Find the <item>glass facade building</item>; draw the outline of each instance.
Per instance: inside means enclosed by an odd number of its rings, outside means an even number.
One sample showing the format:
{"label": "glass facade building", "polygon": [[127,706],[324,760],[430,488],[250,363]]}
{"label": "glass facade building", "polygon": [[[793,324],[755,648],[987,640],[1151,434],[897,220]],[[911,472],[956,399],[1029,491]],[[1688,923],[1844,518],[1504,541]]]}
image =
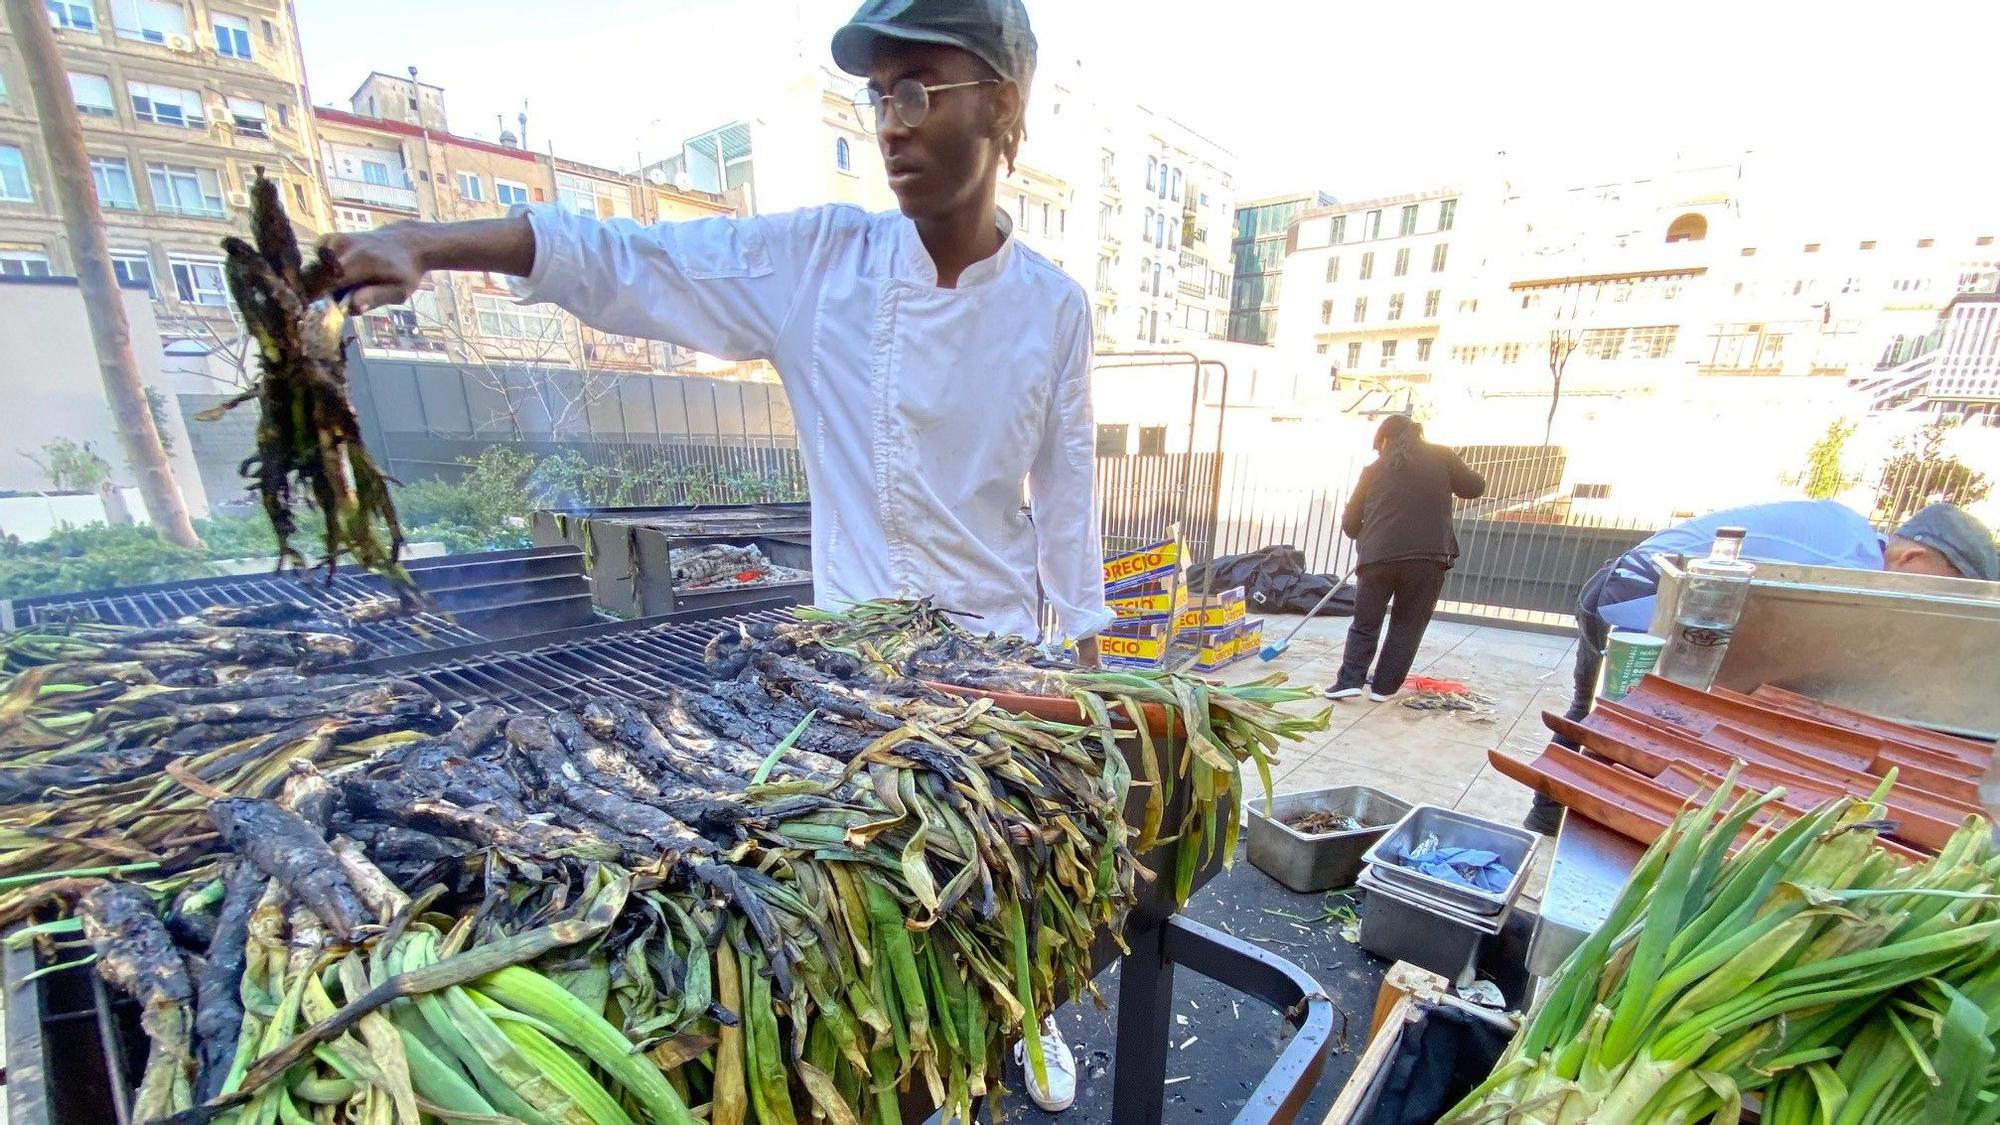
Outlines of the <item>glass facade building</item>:
{"label": "glass facade building", "polygon": [[1233,270],[1227,338],[1231,341],[1264,345],[1275,344],[1280,281],[1285,258],[1288,226],[1307,209],[1334,205],[1338,201],[1326,192],[1311,192],[1246,203],[1235,208],[1232,240]]}

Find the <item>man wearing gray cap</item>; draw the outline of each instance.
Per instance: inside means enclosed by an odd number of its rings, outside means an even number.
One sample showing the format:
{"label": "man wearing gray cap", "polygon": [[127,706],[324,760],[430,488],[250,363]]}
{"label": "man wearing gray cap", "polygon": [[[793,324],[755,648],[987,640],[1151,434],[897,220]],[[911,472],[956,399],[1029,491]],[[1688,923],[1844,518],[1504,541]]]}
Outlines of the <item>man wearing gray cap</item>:
{"label": "man wearing gray cap", "polygon": [[[358,311],[406,301],[433,269],[507,274],[521,302],[554,302],[602,331],[661,339],[728,359],[770,359],[785,382],[812,491],[814,579],[823,605],[919,594],[973,616],[980,629],[1035,636],[1042,596],[1054,611],[1059,639],[1076,641],[1094,662],[1096,634],[1114,618],[1103,601],[1101,531],[1094,498],[1090,301],[1078,283],[1015,238],[1011,220],[994,205],[1002,164],[1009,173],[1021,142],[1037,47],[1021,0],[870,0],[833,36],[832,53],[841,69],[868,80],[855,105],[861,125],[876,136],[899,211],[877,214],[838,204],[776,215],[640,225],[550,206],[517,206],[507,219],[441,224],[409,223],[326,239],[342,267],[350,306]],[[1069,1107],[1075,1096],[1075,1059],[1049,1019],[1026,1066],[1031,1097],[1051,1112]]]}
{"label": "man wearing gray cap", "polygon": [[[1857,512],[1831,500],[1778,502],[1717,511],[1660,531],[1600,569],[1584,587],[1577,606],[1578,640],[1569,720],[1580,721],[1591,712],[1608,633],[1615,628],[1644,632],[1651,624],[1660,576],[1654,558],[1663,555],[1705,556],[1719,528],[1744,528],[1744,559],[1881,570],[1991,581],[2000,580],[2000,565],[1991,531],[1964,510],[1942,502],[1927,506],[1886,537]],[[1524,826],[1551,835],[1559,827],[1562,806],[1538,793]],[[1559,735],[1556,742],[1571,745]]]}

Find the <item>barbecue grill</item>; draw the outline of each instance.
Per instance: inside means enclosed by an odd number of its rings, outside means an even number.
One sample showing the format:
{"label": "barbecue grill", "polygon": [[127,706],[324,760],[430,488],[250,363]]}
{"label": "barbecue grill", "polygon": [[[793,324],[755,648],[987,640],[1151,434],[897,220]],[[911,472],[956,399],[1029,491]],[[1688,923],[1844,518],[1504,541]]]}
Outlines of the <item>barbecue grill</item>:
{"label": "barbecue grill", "polygon": [[542,545],[569,544],[584,552],[597,606],[620,616],[649,617],[687,609],[729,610],[778,590],[807,603],[814,599],[811,579],[746,588],[723,585],[699,589],[674,588],[671,550],[719,543],[759,547],[772,562],[808,573],[812,572],[809,505],[802,503],[674,507],[614,507],[537,510],[531,524],[534,541]]}
{"label": "barbecue grill", "polygon": [[[554,547],[410,560],[407,567],[414,581],[446,614],[422,613],[353,626],[351,633],[381,653],[407,654],[478,643],[485,640],[586,624],[594,619],[581,553],[573,548]],[[165,624],[211,606],[237,606],[285,602],[336,615],[358,604],[393,596],[391,586],[379,577],[352,569],[337,573],[330,585],[317,575],[237,575],[0,601],[0,630],[81,619],[136,626]]]}
{"label": "barbecue grill", "polygon": [[[1122,935],[1101,932],[1092,953],[1096,972],[1121,963],[1115,1052],[1113,1125],[1157,1125],[1162,1120],[1175,968],[1180,965],[1282,1011],[1299,1029],[1234,1120],[1238,1123],[1290,1122],[1312,1092],[1334,1036],[1334,1006],[1308,973],[1272,953],[1179,915],[1171,896],[1172,846],[1154,849],[1143,860],[1160,876],[1143,885]],[[513,711],[554,710],[593,695],[644,699],[709,682],[701,651],[718,632],[738,625],[785,620],[788,598],[768,598],[721,616],[702,610],[373,659],[347,670],[393,675],[424,685],[456,716],[488,703]],[[10,1116],[15,1125],[69,1125],[74,1122],[126,1121],[126,1106],[146,1048],[136,1034],[137,1004],[111,998],[91,970],[77,966],[36,980],[32,989],[19,990],[36,966],[32,947],[6,953]],[[1164,823],[1178,823],[1187,810],[1192,785],[1175,785]],[[1196,890],[1220,871],[1224,857],[1217,850],[1194,876]],[[920,1120],[930,1109],[919,1092],[906,1099],[905,1120]],[[1146,795],[1136,792],[1128,799],[1127,818],[1138,824]]]}

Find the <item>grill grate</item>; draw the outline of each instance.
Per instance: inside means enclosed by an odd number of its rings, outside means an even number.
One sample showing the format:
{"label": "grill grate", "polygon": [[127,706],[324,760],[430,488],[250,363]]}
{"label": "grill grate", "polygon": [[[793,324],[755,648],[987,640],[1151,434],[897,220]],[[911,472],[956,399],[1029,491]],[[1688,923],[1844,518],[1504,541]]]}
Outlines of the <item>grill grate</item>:
{"label": "grill grate", "polygon": [[637,701],[656,699],[671,688],[701,686],[710,682],[702,656],[706,643],[718,633],[736,625],[757,622],[775,624],[792,619],[785,609],[767,609],[689,622],[681,621],[572,639],[516,651],[492,652],[430,664],[397,662],[392,673],[426,687],[456,717],[489,703],[511,712],[560,709],[595,695]]}
{"label": "grill grate", "polygon": [[[105,590],[66,598],[37,599],[13,605],[18,624],[52,624],[81,619],[136,626],[164,625],[210,606],[287,602],[334,615],[347,608],[390,595],[387,584],[372,577],[337,575],[331,587],[317,578],[306,580],[265,574],[173,584]],[[353,626],[349,631],[381,653],[412,653],[478,642],[484,638],[436,614],[424,613]]]}

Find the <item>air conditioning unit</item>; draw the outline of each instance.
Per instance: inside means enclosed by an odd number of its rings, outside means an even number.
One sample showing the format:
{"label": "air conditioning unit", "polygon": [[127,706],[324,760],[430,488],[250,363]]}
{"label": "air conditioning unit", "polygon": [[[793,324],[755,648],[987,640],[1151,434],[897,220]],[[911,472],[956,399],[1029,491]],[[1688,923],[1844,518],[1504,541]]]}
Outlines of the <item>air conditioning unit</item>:
{"label": "air conditioning unit", "polygon": [[245,191],[230,191],[227,196],[228,203],[231,207],[248,210],[251,205],[251,198],[249,193]]}
{"label": "air conditioning unit", "polygon": [[173,51],[185,53],[190,53],[195,49],[192,40],[185,36],[177,35],[169,35],[166,39],[166,45]]}

